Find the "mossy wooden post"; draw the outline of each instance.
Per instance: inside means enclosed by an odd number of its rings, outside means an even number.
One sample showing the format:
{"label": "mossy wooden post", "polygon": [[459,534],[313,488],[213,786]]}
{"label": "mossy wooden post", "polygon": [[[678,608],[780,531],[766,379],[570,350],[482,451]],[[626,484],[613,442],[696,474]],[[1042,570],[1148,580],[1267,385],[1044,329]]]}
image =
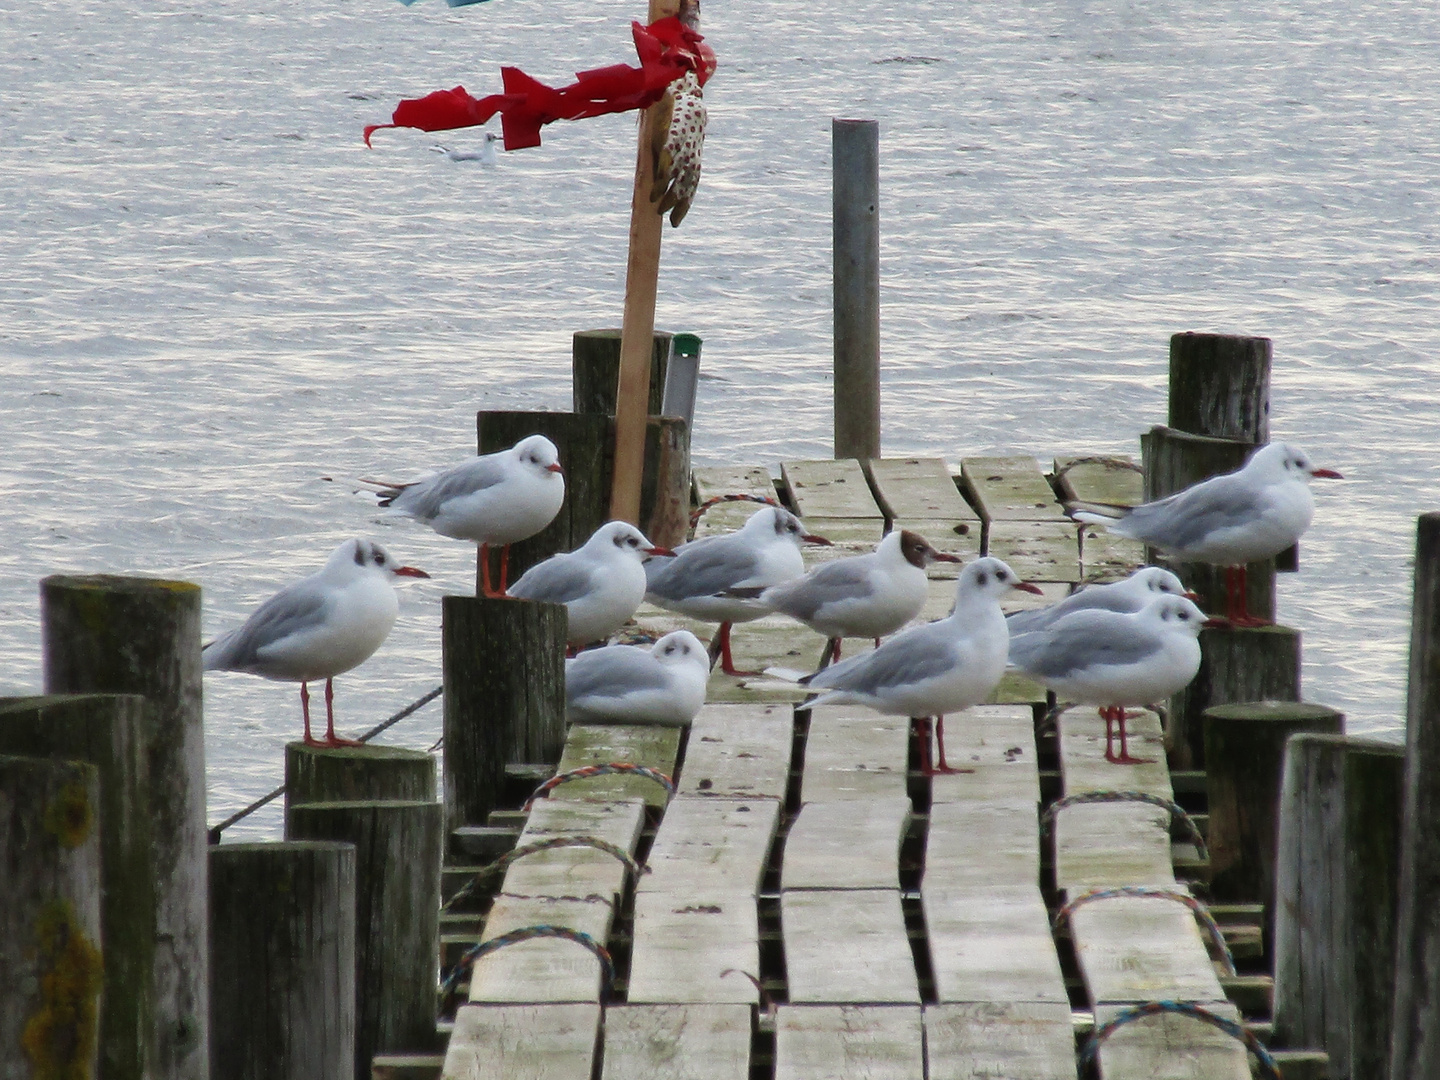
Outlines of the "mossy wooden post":
{"label": "mossy wooden post", "polygon": [[486,454],[505,449],[531,434],[543,434],[556,445],[566,484],[565,500],[555,519],[539,534],[511,546],[508,581],[514,582],[526,569],[558,552],[572,550],[585,542],[596,528],[609,519],[611,441],[613,437],[613,423],[608,417],[558,412],[478,412],[477,417],[478,452]]}
{"label": "mossy wooden post", "polygon": [[308,746],[301,742],[293,742],[286,745],[285,781],[287,805],[315,802],[393,799],[407,801],[433,801],[436,797],[436,762],[433,754],[406,748],[381,745],[336,748]]}
{"label": "mossy wooden post", "polygon": [[1298,702],[1261,701],[1209,708],[1204,715],[1209,797],[1209,835],[1212,897],[1218,901],[1258,901],[1266,904],[1266,955],[1272,955],[1276,874],[1275,870],[1278,816],[1285,743],[1291,734],[1302,732],[1342,734],[1344,715],[1325,706]]}
{"label": "mossy wooden post", "polygon": [[84,761],[97,767],[100,779],[99,828],[103,890],[100,910],[104,981],[99,1050],[100,1075],[108,1080],[147,1080],[153,1029],[153,969],[155,948],[156,884],[152,869],[146,733],[150,705],[140,696],[94,694],[0,699],[0,753]]}
{"label": "mossy wooden post", "polygon": [[1336,1069],[1333,1050],[1331,1077],[1384,1078],[1390,1054],[1395,983],[1404,784],[1404,751],[1400,746],[1355,742],[1345,760],[1345,816],[1344,827],[1346,906],[1349,913],[1349,1012],[1351,1035],[1348,1073]]}
{"label": "mossy wooden post", "polygon": [[517,600],[448,596],[442,600],[443,730],[445,744],[444,781],[447,833],[463,825],[482,825],[497,803],[507,764],[549,764],[559,760],[565,737],[564,653],[568,622],[564,605]]}
{"label": "mossy wooden post", "polygon": [[1240,629],[1208,628],[1201,631],[1202,664],[1188,687],[1172,698],[1166,736],[1169,759],[1173,768],[1196,769],[1207,767],[1204,714],[1210,707],[1256,701],[1298,701],[1301,694],[1301,632],[1283,625]]}
{"label": "mossy wooden post", "polygon": [[356,1028],[354,1074],[357,1080],[368,1080],[372,1055],[379,1052],[429,1051],[436,1046],[436,981],[443,818],[442,806],[434,802],[371,801],[303,804],[286,808],[286,840],[325,840],[352,843],[356,851],[356,939],[355,946]]}
{"label": "mossy wooden post", "polygon": [[1168,424],[1181,431],[1259,445],[1269,441],[1270,385],[1273,347],[1269,338],[1186,332],[1175,334],[1170,338]]}
{"label": "mossy wooden post", "polygon": [[98,769],[83,762],[0,755],[0,944],[0,1077],[94,1077],[96,1073],[103,970],[101,951],[101,861],[99,835],[100,786]]}
{"label": "mossy wooden post", "polygon": [[[574,413],[614,417],[616,408],[616,395],[620,364],[621,330],[616,328],[575,331],[572,341],[572,396]],[[672,338],[670,332],[654,331],[650,368],[648,416],[662,415],[662,399]]]}
{"label": "mossy wooden post", "polygon": [[1440,513],[1430,512],[1418,518],[1410,648],[1405,779],[1396,976],[1389,1080],[1403,1080],[1440,1075],[1440,993],[1434,975],[1440,971],[1440,830],[1435,827],[1440,818]]}
{"label": "mossy wooden post", "polygon": [[225,844],[210,848],[210,893],[211,991],[210,1042],[212,1080],[353,1080],[355,1073],[356,996],[355,989],[356,852],[350,843],[293,841]]}
{"label": "mossy wooden post", "polygon": [[156,886],[155,1033],[151,1071],[156,1080],[203,1080],[208,1071],[208,939],[206,929],[207,841],[199,587],[187,582],[96,574],[78,577],[51,576],[41,582],[41,614],[46,693],[130,693],[143,695],[150,704],[147,743],[149,762],[149,807]]}
{"label": "mossy wooden post", "polygon": [[879,126],[876,120],[832,119],[832,213],[834,368],[833,397],[834,457],[867,459],[881,457],[880,409]]}

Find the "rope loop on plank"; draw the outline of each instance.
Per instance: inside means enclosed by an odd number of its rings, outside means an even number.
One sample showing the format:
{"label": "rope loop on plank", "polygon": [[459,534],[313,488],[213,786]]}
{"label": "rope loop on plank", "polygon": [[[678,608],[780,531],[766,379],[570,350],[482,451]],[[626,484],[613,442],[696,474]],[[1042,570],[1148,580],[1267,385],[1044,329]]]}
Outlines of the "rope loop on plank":
{"label": "rope loop on plank", "polygon": [[1127,790],[1084,791],[1062,797],[1048,807],[1041,818],[1041,833],[1050,830],[1059,811],[1072,805],[1117,802],[1142,802],[1164,809],[1185,828],[1188,837],[1195,846],[1201,860],[1209,858],[1207,845],[1196,823],[1186,811],[1172,800],[1147,792]]}
{"label": "rope loop on plank", "polygon": [[779,507],[782,505],[775,498],[742,493],[733,493],[713,497],[701,503],[689,516],[689,534],[692,538],[701,517],[712,507],[719,504],[731,502],[746,501]]}
{"label": "rope loop on plank", "polygon": [[529,854],[565,847],[589,847],[611,855],[623,864],[628,872],[635,878],[649,872],[649,868],[640,866],[627,851],[608,841],[590,836],[557,836],[518,846],[492,862],[479,869],[471,880],[442,905],[442,911],[448,909],[457,902],[474,894],[486,880],[503,873],[510,865]]}
{"label": "rope loop on plank", "polygon": [[510,945],[546,937],[552,937],[573,941],[589,949],[600,960],[602,977],[601,990],[602,998],[607,995],[612,985],[614,973],[613,961],[608,950],[591,936],[581,931],[561,925],[547,924],[535,924],[513,930],[472,947],[462,956],[441,985],[442,996],[448,997],[474,963],[484,956]]}
{"label": "rope loop on plank", "polygon": [[1123,897],[1169,899],[1183,904],[1190,909],[1206,931],[1216,949],[1223,957],[1227,974],[1235,976],[1236,970],[1233,955],[1218,925],[1204,904],[1186,892],[1153,886],[1118,886],[1089,890],[1071,898],[1058,911],[1054,920],[1054,928],[1058,932],[1075,910],[1091,901]]}
{"label": "rope loop on plank", "polygon": [[585,766],[558,774],[536,788],[522,808],[522,812],[529,812],[535,801],[566,782],[610,774],[632,774],[652,780],[661,785],[669,797],[675,794],[675,785],[671,777],[660,771],[649,767],[630,763],[615,762]]}
{"label": "rope loop on plank", "polygon": [[1268,1051],[1253,1034],[1241,1025],[1194,1003],[1165,1000],[1159,1000],[1145,1003],[1123,1010],[1107,1023],[1095,1029],[1086,1044],[1081,1057],[1081,1066],[1086,1069],[1095,1058],[1101,1042],[1121,1026],[1149,1016],[1167,1012],[1191,1017],[1210,1025],[1241,1042],[1256,1058],[1267,1080],[1284,1080],[1280,1068]]}

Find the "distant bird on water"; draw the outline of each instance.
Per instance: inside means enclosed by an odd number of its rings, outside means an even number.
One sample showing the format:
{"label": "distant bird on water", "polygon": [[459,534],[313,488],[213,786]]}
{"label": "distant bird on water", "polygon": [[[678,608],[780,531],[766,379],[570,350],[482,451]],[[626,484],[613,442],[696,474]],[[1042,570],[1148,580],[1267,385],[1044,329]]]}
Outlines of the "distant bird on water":
{"label": "distant bird on water", "polygon": [[[547,437],[536,434],[521,440],[509,449],[481,456],[407,484],[361,479],[379,490],[381,505],[425,523],[441,535],[479,544],[482,594],[492,597],[504,595],[508,571],[509,545],[539,533],[556,517],[564,500],[565,484],[557,449]],[[502,546],[499,586],[491,585],[489,547]]]}
{"label": "distant bird on water", "polygon": [[1273,442],[1258,449],[1240,470],[1210,478],[1165,498],[1131,508],[1089,503],[1066,504],[1072,519],[1102,526],[1117,534],[1145,542],[1181,560],[1227,566],[1228,620],[1236,626],[1266,625],[1269,621],[1249,614],[1245,605],[1245,564],[1274,556],[1292,547],[1309,526],[1313,515],[1313,500],[1307,483],[1314,477],[1342,478],[1335,470],[1316,467],[1305,452],[1292,444]]}
{"label": "distant bird on water", "polygon": [[[274,680],[300,682],[305,744],[316,746],[359,745],[334,734],[333,677],[355,668],[371,656],[387,638],[399,611],[393,585],[395,576],[427,578],[426,572],[397,563],[379,544],[352,538],[338,547],[320,571],[288,586],[261,605],[241,627],[207,644],[203,650],[204,670],[250,672]],[[311,734],[308,682],[324,679],[328,731],[324,740],[315,740]]]}
{"label": "distant bird on water", "polygon": [[479,150],[463,150],[453,149],[440,144],[431,145],[431,151],[445,154],[452,162],[478,161],[485,167],[495,166],[498,162],[498,155],[495,144],[501,140],[502,136],[493,132],[485,132],[483,142]]}

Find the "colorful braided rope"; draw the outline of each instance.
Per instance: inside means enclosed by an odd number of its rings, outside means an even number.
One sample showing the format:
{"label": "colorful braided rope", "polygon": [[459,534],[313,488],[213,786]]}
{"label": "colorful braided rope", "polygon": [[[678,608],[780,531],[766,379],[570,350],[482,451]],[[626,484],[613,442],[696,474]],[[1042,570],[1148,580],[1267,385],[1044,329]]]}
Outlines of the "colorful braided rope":
{"label": "colorful braided rope", "polygon": [[535,801],[562,784],[572,781],[610,774],[632,774],[652,780],[660,784],[671,797],[675,792],[675,784],[669,776],[658,770],[646,766],[618,762],[586,766],[558,774],[536,788],[522,808],[522,812],[528,812]]}
{"label": "colorful braided rope", "polygon": [[724,503],[742,501],[747,501],[779,507],[781,505],[776,499],[748,494],[742,494],[736,493],[717,496],[708,499],[691,512],[689,519],[689,531],[692,536],[702,516],[713,506]]}
{"label": "colorful braided rope", "polygon": [[516,929],[476,945],[467,951],[441,985],[442,996],[451,994],[464,976],[477,960],[490,953],[513,944],[546,937],[552,937],[573,941],[589,949],[600,960],[602,980],[601,987],[602,996],[607,994],[613,981],[614,970],[611,956],[607,949],[588,934],[562,925],[538,924]]}
{"label": "colorful braided rope", "polygon": [[1048,832],[1060,810],[1072,805],[1115,802],[1141,802],[1156,806],[1169,812],[1174,820],[1179,821],[1185,828],[1201,859],[1208,859],[1208,848],[1195,822],[1186,811],[1173,801],[1147,792],[1125,790],[1121,791],[1087,791],[1065,796],[1057,800],[1047,808],[1041,819],[1041,832]]}
{"label": "colorful braided rope", "polygon": [[1208,1024],[1240,1041],[1256,1058],[1268,1080],[1284,1080],[1279,1066],[1258,1039],[1240,1024],[1220,1016],[1201,1006],[1187,1002],[1161,1000],[1144,1003],[1124,1010],[1104,1025],[1095,1029],[1086,1044],[1081,1057],[1081,1068],[1088,1067],[1098,1052],[1101,1042],[1121,1026],[1149,1016],[1167,1012],[1191,1017]]}
{"label": "colorful braided rope", "polygon": [[1205,929],[1216,949],[1222,954],[1228,974],[1234,975],[1236,971],[1233,956],[1218,925],[1204,905],[1192,895],[1179,890],[1148,886],[1118,886],[1091,890],[1073,897],[1059,909],[1054,920],[1054,927],[1058,931],[1075,910],[1092,901],[1122,897],[1154,898],[1169,899],[1183,904],[1189,908]]}
{"label": "colorful braided rope", "polygon": [[611,855],[622,863],[630,874],[636,877],[648,871],[648,867],[641,867],[625,850],[610,842],[589,836],[558,836],[518,846],[494,861],[481,868],[470,881],[441,906],[443,911],[462,899],[471,895],[488,879],[502,873],[512,864],[527,855],[563,847],[589,847]]}

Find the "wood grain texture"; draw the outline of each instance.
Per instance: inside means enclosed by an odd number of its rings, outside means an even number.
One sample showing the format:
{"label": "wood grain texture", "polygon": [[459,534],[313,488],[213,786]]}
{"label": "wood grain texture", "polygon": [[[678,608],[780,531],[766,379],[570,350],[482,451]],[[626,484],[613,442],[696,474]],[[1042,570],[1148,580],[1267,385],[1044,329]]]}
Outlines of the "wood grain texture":
{"label": "wood grain texture", "polygon": [[[624,889],[628,870],[610,853],[586,847],[563,847],[528,854],[508,866],[501,890],[512,894],[559,896],[596,894],[616,900]],[[516,846],[564,836],[589,837],[611,843],[634,855],[645,820],[644,801],[634,798],[604,803],[559,799],[537,800]]]}
{"label": "wood grain texture", "polygon": [[733,893],[718,895],[643,893],[636,896],[634,928],[628,1001],[652,1003],[744,1003],[758,1000],[754,985],[739,973],[725,974],[729,970],[759,975],[758,917],[754,897]]}
{"label": "wood grain texture", "polygon": [[445,1061],[442,1080],[591,1080],[602,1012],[598,1004],[554,1004],[550,1005],[465,1005],[458,1010]]}
{"label": "wood grain texture", "polygon": [[1040,852],[1037,810],[1033,802],[988,804],[981,802],[932,803],[926,839],[924,889],[955,890],[1038,886],[1040,873]]}
{"label": "wood grain texture", "polygon": [[977,1003],[928,1005],[924,1012],[928,1080],[974,1080],[990,1078],[1009,1080],[1075,1080],[1076,1070],[1072,1017],[1069,1003],[985,1002]]}
{"label": "wood grain texture", "polygon": [[861,519],[868,523],[876,542],[883,536],[885,515],[873,498],[864,472],[859,461],[852,457],[838,460],[791,461],[781,462],[781,476],[788,487],[793,504],[811,529],[821,531],[820,519]]}
{"label": "wood grain texture", "polygon": [[923,1025],[919,1006],[834,1005],[781,1005],[777,1014],[775,1080],[924,1080]]}
{"label": "wood grain texture", "polygon": [[986,522],[1007,521],[1065,521],[1064,512],[1035,458],[1026,455],[966,458],[962,463],[962,479],[968,493]]}
{"label": "wood grain texture", "polygon": [[287,803],[388,799],[433,801],[436,797],[436,756],[428,752],[400,747],[369,744],[355,747],[317,747],[291,741],[285,747],[285,797]]}
{"label": "wood grain texture", "polygon": [[910,722],[908,718],[861,714],[856,708],[825,707],[812,710],[802,780],[802,802],[865,799],[905,796]]}
{"label": "wood grain texture", "polygon": [[[599,959],[583,945],[566,939],[547,937],[518,942],[478,958],[471,972],[469,1001],[494,1003],[599,1002],[602,969]],[[609,899],[599,896],[552,897],[503,894],[498,895],[485,923],[482,940],[490,940],[520,928],[536,925],[560,925],[582,932],[604,945],[608,940],[615,911]]]}
{"label": "wood grain texture", "polygon": [[[1102,1043],[1099,1052],[1101,1076],[1106,1080],[1251,1080],[1252,1074],[1244,1045],[1232,1037],[1194,1018],[1172,1014],[1158,1014],[1127,1023],[1118,1029]],[[1239,1011],[1227,1002],[1207,1005],[1208,1009],[1229,1020],[1240,1021]],[[1104,1025],[1124,1007],[1096,1006],[1096,1023]]]}
{"label": "wood grain texture", "polygon": [[1138,765],[1113,764],[1105,759],[1105,724],[1094,707],[1078,706],[1063,710],[1059,719],[1060,768],[1065,794],[1116,790],[1139,791],[1174,800],[1174,792],[1166,763],[1163,731],[1158,714],[1145,709],[1127,721],[1130,751],[1134,756],[1149,759],[1151,763]]}
{"label": "wood grain texture", "polygon": [[1056,887],[1062,889],[1132,885],[1174,885],[1169,812],[1149,804],[1119,802],[1075,805],[1064,807],[1056,816],[1053,829],[1054,838]]}
{"label": "wood grain texture", "polygon": [[[692,472],[695,505],[699,506],[713,497],[734,494],[754,495],[779,501],[775,485],[767,469],[760,466],[693,467]],[[761,508],[761,504],[745,501],[718,504],[705,511],[696,525],[695,538],[731,532],[741,527],[747,519]]]}
{"label": "wood grain texture", "polygon": [[877,503],[891,521],[931,521],[953,523],[979,523],[980,517],[961,494],[944,458],[873,458],[862,464],[878,497]]}
{"label": "wood grain texture", "polygon": [[1077,583],[1081,578],[1077,526],[1067,520],[1015,520],[1007,518],[986,524],[986,554],[1003,560],[1026,582],[1056,582]]}
{"label": "wood grain texture", "polygon": [[609,1007],[605,1013],[604,1062],[601,1080],[748,1080],[750,1074],[751,1010],[748,1004],[630,1005]]}
{"label": "wood grain texture", "polygon": [[1040,797],[1039,776],[1035,746],[1033,711],[1029,705],[980,705],[947,717],[945,726],[947,758],[950,765],[974,770],[966,773],[936,776],[932,780],[932,803],[964,802],[1007,805],[1038,804]]}
{"label": "wood grain texture", "polygon": [[781,915],[790,999],[794,1003],[919,1003],[920,996],[898,890],[785,891],[781,897]]}
{"label": "wood grain texture", "polygon": [[921,893],[938,1001],[947,1002],[999,1002],[1012,1001],[1069,1003],[1044,901],[1038,886],[944,890],[926,886]]}
{"label": "wood grain texture", "polygon": [[[562,773],[590,765],[620,762],[647,766],[670,776],[674,775],[682,733],[681,729],[649,725],[590,725],[572,724],[556,772]],[[669,797],[661,785],[647,778],[623,774],[607,774],[563,783],[551,792],[550,798],[570,800],[596,800],[615,801],[639,797],[649,805],[663,808]]]}
{"label": "wood grain texture", "polygon": [[787,704],[727,705],[707,704],[693,721],[678,785],[678,794],[749,798],[784,798],[793,747],[794,726],[793,709]]}
{"label": "wood grain texture", "polygon": [[1065,499],[1104,503],[1120,506],[1135,506],[1144,500],[1144,481],[1142,468],[1129,455],[1067,455],[1054,458],[1053,471],[1059,491]]}
{"label": "wood grain texture", "polygon": [[866,802],[862,809],[852,801],[806,803],[792,824],[786,840],[781,879],[781,889],[897,889],[899,852],[912,812],[909,797],[893,796]]}
{"label": "wood grain texture", "polygon": [[775,800],[739,800],[677,795],[666,809],[647,857],[649,872],[637,883],[637,892],[708,897],[731,894],[753,897],[758,893],[779,818],[779,803]]}
{"label": "wood grain texture", "polygon": [[1090,1000],[1094,1004],[1143,1002],[1159,998],[1195,1002],[1224,1002],[1226,998],[1192,912],[1178,901],[1153,897],[1116,897],[1085,903],[1069,917],[1077,958]]}

